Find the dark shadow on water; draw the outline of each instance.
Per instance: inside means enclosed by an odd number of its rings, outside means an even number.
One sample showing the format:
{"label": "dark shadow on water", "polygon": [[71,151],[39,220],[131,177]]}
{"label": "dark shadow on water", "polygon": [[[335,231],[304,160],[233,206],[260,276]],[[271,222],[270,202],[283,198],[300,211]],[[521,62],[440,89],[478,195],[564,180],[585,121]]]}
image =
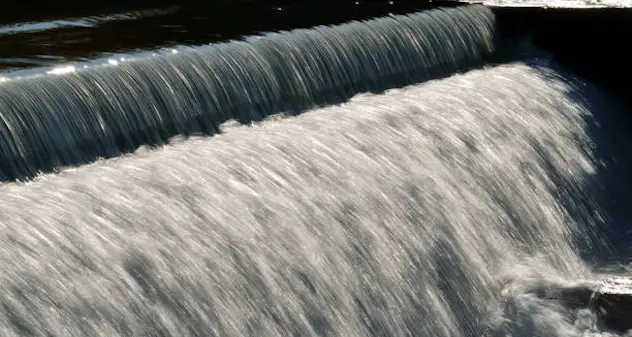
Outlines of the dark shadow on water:
{"label": "dark shadow on water", "polygon": [[[578,249],[586,262],[597,267],[622,265],[632,262],[632,228],[631,224],[632,206],[632,109],[617,96],[596,84],[577,77],[575,73],[553,62],[532,60],[527,62],[537,69],[544,66],[554,69],[554,72],[546,72],[547,75],[566,82],[571,89],[566,94],[573,100],[587,109],[591,114],[584,117],[588,135],[592,143],[586,151],[592,153],[597,171],[584,185],[581,191],[576,184],[559,181],[557,195],[580,229],[586,230],[577,240]],[[589,197],[577,200],[586,192]]]}
{"label": "dark shadow on water", "polygon": [[[598,266],[625,263],[632,261],[632,227],[629,220],[632,213],[632,98],[629,94],[629,80],[632,76],[628,55],[622,49],[625,42],[621,38],[632,33],[631,9],[607,9],[501,8],[493,9],[499,24],[499,29],[507,39],[504,50],[512,50],[510,55],[500,55],[500,63],[510,59],[532,60],[527,62],[536,67],[549,66],[552,62],[540,60],[551,59],[556,61],[552,66],[556,74],[548,72],[557,79],[569,83],[573,89],[567,93],[573,99],[584,106],[593,114],[585,118],[588,133],[593,142],[595,158],[599,169],[586,188],[595,200],[577,200],[571,197],[580,193],[569,188],[559,190],[560,197],[580,227],[589,228],[592,221],[598,219],[597,233],[586,233],[578,241],[578,246],[587,262]],[[596,214],[596,208],[601,208],[604,214]],[[535,53],[533,46],[539,50]],[[601,238],[608,242],[600,242]]]}
{"label": "dark shadow on water", "polygon": [[[621,56],[615,52],[619,42],[615,31],[621,33],[632,31],[632,27],[625,20],[627,11],[605,10],[588,11],[578,10],[555,10],[529,9],[524,11],[509,8],[495,10],[503,35],[498,41],[501,52],[496,54],[495,62],[500,63],[519,60],[537,69],[542,69],[542,74],[554,80],[566,83],[570,89],[566,94],[576,103],[583,106],[591,114],[584,117],[588,135],[592,143],[591,147],[586,149],[594,158],[594,165],[599,169],[580,191],[576,182],[563,181],[561,173],[551,172],[557,179],[559,200],[569,212],[579,228],[586,230],[577,240],[577,245],[585,261],[594,266],[614,266],[632,262],[632,154],[632,102],[622,79],[628,79],[630,70],[621,60]],[[578,24],[582,21],[598,23],[602,26],[598,31]],[[584,195],[587,191],[590,196],[578,201],[577,196]],[[606,25],[609,18],[614,22],[611,26]],[[572,34],[575,26],[577,33]],[[582,35],[586,39],[580,42]]]}
{"label": "dark shadow on water", "polygon": [[623,104],[614,96],[595,86],[588,85],[583,88],[583,94],[587,99],[587,103],[594,116],[586,118],[589,134],[594,142],[596,158],[600,165],[597,174],[591,184],[590,188],[598,204],[606,214],[600,215],[603,220],[601,226],[597,228],[604,236],[610,249],[603,251],[594,251],[592,255],[597,265],[616,263],[627,263],[632,262],[632,228],[631,223],[632,209],[632,111],[629,106]]}

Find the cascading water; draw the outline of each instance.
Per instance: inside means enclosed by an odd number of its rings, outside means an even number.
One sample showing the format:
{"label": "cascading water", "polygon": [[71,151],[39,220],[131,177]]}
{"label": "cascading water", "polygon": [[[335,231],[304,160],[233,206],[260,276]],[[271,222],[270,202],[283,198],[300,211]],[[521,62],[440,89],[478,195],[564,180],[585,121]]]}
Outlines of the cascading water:
{"label": "cascading water", "polygon": [[179,134],[214,133],[219,123],[235,117],[243,122],[256,121],[270,114],[282,112],[296,113],[314,106],[341,102],[360,92],[377,91],[423,81],[482,64],[493,49],[494,25],[492,12],[481,6],[430,11],[406,16],[389,17],[341,25],[257,36],[242,41],[198,47],[174,54],[122,63],[115,67],[94,67],[61,76],[36,76],[5,81],[0,88],[0,180],[30,178],[41,170],[47,171],[63,166],[89,162],[99,157],[111,157],[145,144],[160,144],[170,137]]}
{"label": "cascading water", "polygon": [[[2,314],[0,322],[3,335],[66,336],[256,336],[479,336],[490,331],[517,336],[570,336],[574,330],[569,314],[521,293],[512,293],[512,282],[556,278],[572,280],[590,278],[573,245],[586,228],[576,228],[570,214],[584,197],[582,185],[594,173],[585,121],[591,111],[569,98],[570,84],[550,78],[549,71],[514,63],[373,96],[361,96],[341,106],[311,111],[299,117],[231,130],[215,138],[191,140],[154,151],[101,162],[26,184],[9,184],[0,188],[4,200],[0,206]],[[560,189],[575,191],[567,200],[558,200]]]}
{"label": "cascading water", "polygon": [[[508,63],[376,94],[362,94],[336,106],[321,107],[291,118],[272,118],[251,126],[226,127],[215,137],[194,137],[155,149],[147,149],[52,174],[43,174],[28,183],[6,182],[0,186],[0,331],[3,336],[461,336],[609,336],[588,308],[571,309],[540,297],[532,290],[546,284],[567,284],[599,278],[582,257],[590,245],[600,244],[599,228],[608,220],[593,189],[603,168],[596,134],[604,125],[596,123],[597,101],[608,101],[596,91],[544,61]],[[90,84],[86,78],[103,79],[123,74],[111,69],[2,83],[0,109],[0,114],[43,121],[5,124],[6,131],[19,124],[20,132],[0,133],[4,140],[42,142],[38,149],[26,146],[11,157],[4,142],[2,165],[7,168],[7,158],[21,158],[22,172],[42,170],[41,159],[81,157],[77,135],[93,135],[97,111],[108,111],[121,132],[151,143],[145,135],[160,122],[116,121],[113,116],[141,118],[161,98],[164,113],[191,115],[193,107],[222,107],[192,94],[183,83],[194,85],[192,64],[187,73],[176,71],[200,60],[189,57],[135,62],[134,84],[114,79]],[[327,52],[306,39],[301,43],[321,67],[336,67],[350,79],[322,86],[333,90],[322,97],[353,94],[342,82],[372,90],[370,79],[398,72],[359,72],[353,75],[323,56]],[[311,78],[304,74],[287,75],[302,91],[300,104],[287,106],[306,108],[318,79],[302,88],[299,80]],[[83,87],[110,93],[97,100],[70,98],[70,91]],[[282,101],[245,97],[225,102],[274,107]],[[240,83],[224,77],[223,88],[244,88],[265,95],[256,82]],[[350,65],[372,57],[355,51],[344,62]],[[405,52],[373,50],[385,60]],[[105,131],[90,138],[106,149]],[[334,35],[348,42],[355,40],[347,30]],[[209,117],[215,123],[242,115],[226,113],[223,118]],[[224,46],[238,54],[247,44]],[[152,95],[134,95],[131,90],[154,90]],[[248,59],[234,59],[233,64],[246,66]],[[112,83],[128,83],[130,87],[112,87]],[[377,42],[386,30],[368,39]],[[264,82],[263,72],[250,76]],[[291,33],[297,39],[310,31]],[[263,115],[288,111],[269,109]]]}

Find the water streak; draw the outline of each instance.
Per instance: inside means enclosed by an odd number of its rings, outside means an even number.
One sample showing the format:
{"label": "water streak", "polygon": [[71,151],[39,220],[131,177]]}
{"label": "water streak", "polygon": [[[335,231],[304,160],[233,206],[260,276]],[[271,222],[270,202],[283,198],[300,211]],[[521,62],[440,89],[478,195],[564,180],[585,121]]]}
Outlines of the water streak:
{"label": "water streak", "polygon": [[0,25],[0,36],[5,35],[23,34],[56,29],[69,28],[93,28],[99,25],[114,21],[120,21],[137,20],[142,18],[158,16],[164,15],[174,11],[176,9],[170,8],[168,9],[155,9],[122,13],[115,13],[107,15],[94,16],[72,19],[62,19],[49,21],[16,23],[11,25]]}
{"label": "water streak", "polygon": [[494,17],[490,10],[482,6],[435,10],[410,15],[389,17],[328,27],[317,27],[250,37],[246,40],[198,47],[142,60],[134,60],[113,65],[81,69],[62,75],[37,76],[17,79],[6,76],[0,86],[0,180],[22,179],[63,166],[90,162],[99,157],[112,157],[146,144],[161,144],[173,135],[214,134],[220,123],[233,118],[243,122],[257,121],[270,114],[282,112],[294,114],[315,106],[341,102],[360,92],[377,92],[442,76],[483,64],[492,51],[495,34]]}
{"label": "water streak", "polygon": [[586,182],[597,172],[588,125],[591,106],[573,98],[578,89],[550,69],[512,63],[376,95],[362,95],[343,105],[315,110],[293,118],[230,129],[218,137],[192,139],[152,151],[144,151],[41,177],[30,183],[8,183],[0,186],[0,330],[3,336],[429,336],[581,336],[589,315],[572,313],[520,291],[525,285],[547,279],[562,282],[592,277],[578,255],[577,240],[590,230],[590,217],[580,227],[574,219],[592,208]]}

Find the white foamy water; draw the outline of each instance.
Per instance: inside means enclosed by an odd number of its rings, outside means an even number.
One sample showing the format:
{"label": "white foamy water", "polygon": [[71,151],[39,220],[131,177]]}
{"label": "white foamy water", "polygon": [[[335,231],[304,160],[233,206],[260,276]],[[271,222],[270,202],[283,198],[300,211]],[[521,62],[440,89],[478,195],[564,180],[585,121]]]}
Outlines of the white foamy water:
{"label": "white foamy water", "polygon": [[382,95],[362,95],[341,106],[318,109],[294,118],[267,121],[252,127],[232,127],[219,136],[186,141],[154,151],[145,151],[38,178],[32,183],[6,183],[0,187],[0,331],[2,336],[275,336],[579,336],[600,333],[585,312],[576,313],[531,296],[522,290],[540,282],[564,282],[594,278],[577,253],[583,242],[577,240],[591,232],[589,217],[579,226],[576,218],[592,207],[585,185],[598,169],[592,162],[592,140],[588,130],[589,107],[571,98],[575,88],[551,71],[520,64],[510,64],[392,91]]}

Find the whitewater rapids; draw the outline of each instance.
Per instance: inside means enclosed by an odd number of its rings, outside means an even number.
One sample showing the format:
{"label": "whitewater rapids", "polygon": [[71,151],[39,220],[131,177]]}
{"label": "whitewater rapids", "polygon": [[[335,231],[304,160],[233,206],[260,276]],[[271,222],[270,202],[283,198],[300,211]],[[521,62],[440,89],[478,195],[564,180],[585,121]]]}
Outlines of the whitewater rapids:
{"label": "whitewater rapids", "polygon": [[4,336],[425,336],[579,336],[599,332],[590,315],[569,311],[521,292],[532,282],[567,282],[594,277],[579,256],[599,211],[585,187],[599,169],[589,128],[590,105],[577,97],[582,87],[546,67],[517,63],[487,68],[378,95],[360,95],[341,105],[313,110],[297,117],[268,120],[249,127],[228,127],[219,136],[182,141],[157,150],[147,150],[40,177],[30,183],[5,183],[0,188],[0,334]]}

